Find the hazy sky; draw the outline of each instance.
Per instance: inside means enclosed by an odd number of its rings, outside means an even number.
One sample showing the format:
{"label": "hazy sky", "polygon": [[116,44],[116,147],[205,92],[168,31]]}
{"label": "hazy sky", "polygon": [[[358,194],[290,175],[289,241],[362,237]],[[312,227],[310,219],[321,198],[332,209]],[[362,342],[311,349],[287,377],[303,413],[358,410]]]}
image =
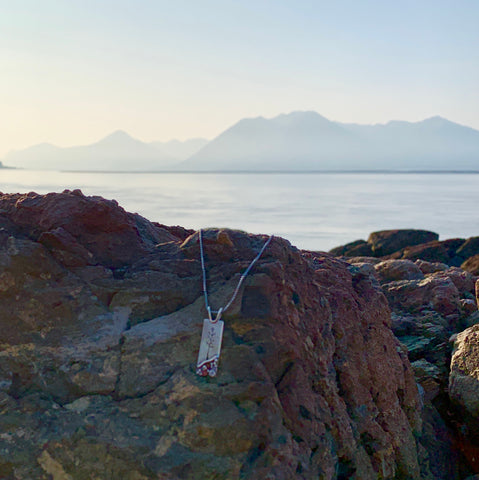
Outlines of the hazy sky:
{"label": "hazy sky", "polygon": [[0,0],[0,157],[11,149],[47,142],[62,146],[92,143],[116,129],[122,129],[144,141],[203,136],[211,139],[242,117],[271,116],[295,110],[314,110],[333,120],[362,123],[386,122],[391,119],[420,120],[437,114],[479,130],[479,0],[348,0],[253,0],[80,0]]}

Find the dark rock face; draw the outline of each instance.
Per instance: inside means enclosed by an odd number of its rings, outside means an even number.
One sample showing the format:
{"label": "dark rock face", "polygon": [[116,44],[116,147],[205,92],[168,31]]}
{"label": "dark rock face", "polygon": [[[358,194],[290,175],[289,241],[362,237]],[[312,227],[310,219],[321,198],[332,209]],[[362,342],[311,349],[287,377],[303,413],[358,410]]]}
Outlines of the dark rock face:
{"label": "dark rock face", "polygon": [[371,233],[368,239],[368,244],[370,244],[375,257],[379,257],[391,254],[403,248],[438,240],[439,236],[433,232],[423,230],[407,229],[402,230],[388,230],[375,232]]}
{"label": "dark rock face", "polygon": [[460,257],[464,258],[468,258],[479,254],[479,237],[470,237],[457,249],[457,253]]}
{"label": "dark rock face", "polygon": [[[369,264],[353,267],[326,254],[300,252],[283,239],[274,238],[225,317],[225,333],[218,377],[205,379],[194,374],[204,311],[197,235],[180,227],[165,227],[124,211],[113,202],[68,191],[61,194],[0,196],[0,324],[3,334],[0,352],[0,478],[13,479],[53,478],[58,479],[242,479],[431,478],[424,447],[415,440],[421,436],[421,410],[419,394],[407,355],[391,331],[389,306]],[[216,308],[228,301],[242,272],[261,247],[265,238],[234,231],[206,230],[204,236],[211,304]]]}
{"label": "dark rock face", "polygon": [[438,262],[453,266],[460,266],[464,259],[464,258],[457,254],[457,250],[463,245],[465,239],[450,239],[443,241],[435,241],[409,247],[406,247],[392,254],[390,258],[400,258],[414,260],[424,260],[430,262]]}
{"label": "dark rock face", "polygon": [[461,268],[475,275],[479,275],[479,254],[476,254],[466,260],[461,266]]}
{"label": "dark rock face", "polygon": [[420,260],[425,261],[425,265],[438,264],[460,267],[474,274],[479,274],[479,237],[471,237],[467,239],[458,238],[439,241],[436,233],[420,230],[385,230],[387,231],[374,232],[370,234],[368,241],[360,240],[332,249],[330,253],[336,256],[342,256],[352,258],[361,256],[385,259],[405,259],[415,261]]}
{"label": "dark rock face", "polygon": [[358,240],[347,244],[343,246],[338,247],[331,250],[330,253],[337,256],[346,256],[350,257],[359,256],[372,256],[373,252],[370,244],[363,240]]}

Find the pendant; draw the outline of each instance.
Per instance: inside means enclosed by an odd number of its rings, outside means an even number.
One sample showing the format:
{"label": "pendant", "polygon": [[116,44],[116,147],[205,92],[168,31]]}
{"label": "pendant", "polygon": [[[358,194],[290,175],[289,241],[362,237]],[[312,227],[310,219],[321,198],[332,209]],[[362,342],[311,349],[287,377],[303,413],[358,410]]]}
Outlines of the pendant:
{"label": "pendant", "polygon": [[196,369],[196,373],[201,376],[216,376],[218,367],[218,361],[220,354],[224,326],[224,322],[219,320],[213,323],[210,319],[204,319],[202,334]]}

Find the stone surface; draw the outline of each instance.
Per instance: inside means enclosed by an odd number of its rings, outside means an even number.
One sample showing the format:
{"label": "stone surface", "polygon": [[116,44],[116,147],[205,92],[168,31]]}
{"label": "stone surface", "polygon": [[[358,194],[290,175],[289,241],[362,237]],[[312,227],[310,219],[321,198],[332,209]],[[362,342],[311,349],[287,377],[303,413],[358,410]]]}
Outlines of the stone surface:
{"label": "stone surface", "polygon": [[461,264],[461,268],[475,275],[479,275],[479,254],[478,254],[469,258]]}
{"label": "stone surface", "polygon": [[[49,251],[61,261],[63,255],[67,260],[66,266],[89,265],[101,264],[107,267],[117,268],[138,260],[156,244],[178,239],[167,230],[154,225],[138,215],[125,212],[116,202],[97,197],[92,201],[77,191],[66,191],[60,194],[39,195],[34,193],[5,195],[0,197],[0,215],[15,225],[17,231],[45,245]],[[69,265],[72,260],[75,264]]]}
{"label": "stone surface", "polygon": [[423,260],[435,263],[444,263],[451,266],[460,266],[465,259],[456,253],[458,248],[464,243],[464,239],[458,239],[450,239],[443,241],[435,241],[413,246],[406,247],[391,254],[391,258],[401,258],[413,260]]}
{"label": "stone surface", "polygon": [[402,230],[385,230],[371,233],[368,239],[368,242],[371,246],[374,256],[379,257],[391,254],[403,248],[438,240],[439,236],[433,232],[424,230],[408,229],[404,229]]}
{"label": "stone surface", "polygon": [[[201,287],[198,235],[179,227],[165,227],[124,211],[115,202],[67,191],[56,195],[5,195],[0,198],[0,324],[3,334],[0,350],[0,477],[10,479],[199,479],[313,479],[433,478],[432,456],[418,439],[422,438],[420,397],[406,352],[391,331],[390,309],[370,263],[352,266],[327,254],[298,251],[286,241],[275,237],[243,285],[235,302],[224,316],[225,330],[218,376],[212,379],[195,376],[195,364],[205,310]],[[216,308],[228,301],[244,269],[262,246],[266,238],[235,231],[210,229],[203,232],[211,304]]]}
{"label": "stone surface", "polygon": [[470,237],[458,248],[456,253],[460,256],[464,258],[469,258],[476,255],[479,255],[479,237]]}
{"label": "stone surface", "polygon": [[334,255],[341,256],[353,257],[360,256],[372,256],[373,252],[370,244],[363,240],[358,240],[347,244],[343,246],[337,247],[331,250],[330,253]]}
{"label": "stone surface", "polygon": [[374,267],[382,284],[393,281],[423,279],[424,275],[418,266],[413,262],[409,260],[387,260],[374,265]]}
{"label": "stone surface", "polygon": [[[477,420],[465,410],[458,400],[451,401],[448,395],[452,346],[463,330],[479,323],[479,314],[477,310],[479,286],[473,267],[468,271],[456,267],[464,261],[465,256],[474,253],[476,237],[466,240],[453,239],[440,242],[436,241],[405,247],[383,258],[359,257],[344,258],[355,267],[367,271],[366,264],[375,269],[373,275],[380,283],[392,309],[391,320],[392,330],[400,341],[411,362],[423,403],[422,413],[423,429],[418,443],[424,448],[424,455],[420,460],[421,467],[427,463],[431,478],[462,479],[472,472],[479,472],[479,437],[477,433]],[[470,360],[472,366],[479,369],[479,360]],[[475,391],[469,396],[474,399]]]}
{"label": "stone surface", "polygon": [[[479,424],[479,323],[465,330],[456,336],[454,344],[454,349],[451,361],[451,367],[449,379],[449,394],[452,400],[463,408],[468,415],[474,418],[477,422],[476,429]],[[476,433],[479,435],[479,428]]]}
{"label": "stone surface", "polygon": [[418,266],[422,273],[425,274],[433,273],[446,270],[450,267],[446,264],[438,262],[428,262],[420,259],[416,259],[414,263]]}

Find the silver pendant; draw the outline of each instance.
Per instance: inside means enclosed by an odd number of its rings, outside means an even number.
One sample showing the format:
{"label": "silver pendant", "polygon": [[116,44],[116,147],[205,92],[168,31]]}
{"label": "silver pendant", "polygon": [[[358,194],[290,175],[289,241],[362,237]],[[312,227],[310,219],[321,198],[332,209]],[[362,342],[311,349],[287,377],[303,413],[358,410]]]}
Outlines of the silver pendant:
{"label": "silver pendant", "polygon": [[224,322],[220,320],[213,322],[209,319],[204,319],[202,334],[196,369],[196,373],[201,376],[216,376],[218,367],[218,361],[220,354],[224,326]]}

